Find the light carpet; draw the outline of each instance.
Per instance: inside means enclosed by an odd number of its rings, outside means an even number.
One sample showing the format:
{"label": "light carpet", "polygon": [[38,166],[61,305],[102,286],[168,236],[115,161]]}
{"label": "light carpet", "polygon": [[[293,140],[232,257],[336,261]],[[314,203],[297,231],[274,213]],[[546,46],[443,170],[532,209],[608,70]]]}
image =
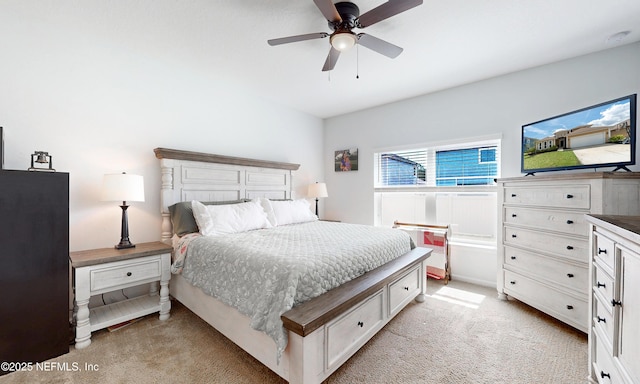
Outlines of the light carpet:
{"label": "light carpet", "polygon": [[[439,281],[429,280],[427,300],[423,303],[412,302],[343,366],[326,380],[327,384],[350,383],[511,383],[552,383],[564,384],[585,383],[587,375],[587,338],[585,334],[515,300],[503,301],[498,299],[495,289],[454,281],[445,286]],[[87,349],[77,350],[72,346],[69,353],[49,361],[48,369],[13,373],[0,377],[0,384],[19,383],[243,383],[286,383],[284,381],[176,301],[172,301],[171,318],[165,322],[159,321],[157,315],[149,315],[141,321],[111,333],[105,330],[94,332],[91,345]]]}

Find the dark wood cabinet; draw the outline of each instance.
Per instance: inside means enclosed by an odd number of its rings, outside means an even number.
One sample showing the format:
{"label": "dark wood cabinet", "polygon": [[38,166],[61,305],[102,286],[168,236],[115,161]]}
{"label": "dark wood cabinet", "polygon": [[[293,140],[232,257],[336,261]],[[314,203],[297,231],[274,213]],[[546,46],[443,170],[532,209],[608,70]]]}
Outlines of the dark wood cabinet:
{"label": "dark wood cabinet", "polygon": [[[0,289],[2,300],[0,307],[0,362],[40,362],[67,353],[69,349],[69,177],[68,173],[0,170]],[[9,372],[0,370],[0,376]]]}

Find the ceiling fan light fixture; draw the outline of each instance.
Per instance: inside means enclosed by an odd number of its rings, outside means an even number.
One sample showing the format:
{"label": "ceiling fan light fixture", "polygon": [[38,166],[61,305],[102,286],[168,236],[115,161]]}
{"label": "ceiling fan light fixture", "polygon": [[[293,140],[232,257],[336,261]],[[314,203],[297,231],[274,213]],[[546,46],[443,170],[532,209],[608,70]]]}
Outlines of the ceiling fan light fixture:
{"label": "ceiling fan light fixture", "polygon": [[357,40],[356,35],[351,32],[340,32],[335,34],[331,36],[330,40],[332,47],[339,51],[345,51],[351,48],[356,44]]}

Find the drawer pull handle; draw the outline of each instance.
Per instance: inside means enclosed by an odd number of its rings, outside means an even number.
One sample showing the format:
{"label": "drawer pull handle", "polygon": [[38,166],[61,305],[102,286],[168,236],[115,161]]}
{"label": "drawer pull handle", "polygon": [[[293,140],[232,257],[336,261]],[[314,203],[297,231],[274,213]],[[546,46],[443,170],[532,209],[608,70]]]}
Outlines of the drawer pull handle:
{"label": "drawer pull handle", "polygon": [[601,253],[607,254],[607,250],[605,249],[598,248],[598,254],[603,254]]}
{"label": "drawer pull handle", "polygon": [[606,319],[604,318],[600,318],[602,317],[597,316],[597,322],[602,322],[606,323]]}
{"label": "drawer pull handle", "polygon": [[510,256],[511,260],[516,260],[516,256],[511,256],[511,258]]}
{"label": "drawer pull handle", "polygon": [[613,299],[611,301],[612,306],[614,306],[615,308],[616,305],[620,306],[622,305],[621,301]]}
{"label": "drawer pull handle", "polygon": [[606,284],[598,282],[597,283],[597,288],[604,287],[606,287]]}
{"label": "drawer pull handle", "polygon": [[570,199],[574,197],[573,195],[569,194],[567,194],[566,197],[568,199]]}
{"label": "drawer pull handle", "polygon": [[574,307],[572,305],[568,305],[565,307],[569,310],[572,310]]}
{"label": "drawer pull handle", "polygon": [[610,379],[610,374],[608,373],[606,373],[603,371],[600,372],[601,378],[605,378],[605,377]]}
{"label": "drawer pull handle", "polygon": [[569,278],[573,278],[574,276],[575,275],[571,273],[567,273],[567,277]]}
{"label": "drawer pull handle", "polygon": [[516,283],[516,281],[512,281],[514,280],[510,281],[510,284],[515,285]]}
{"label": "drawer pull handle", "polygon": [[572,220],[567,220],[566,223],[568,224],[572,224],[575,222]]}
{"label": "drawer pull handle", "polygon": [[512,193],[511,196],[512,197],[516,197],[516,194]]}
{"label": "drawer pull handle", "polygon": [[402,288],[405,289],[403,290],[409,291],[409,287],[406,286]]}
{"label": "drawer pull handle", "polygon": [[512,214],[511,217],[514,218],[518,216],[516,214]]}
{"label": "drawer pull handle", "polygon": [[365,324],[361,321],[360,320],[357,324],[358,326],[362,328],[364,325]]}
{"label": "drawer pull handle", "polygon": [[512,238],[516,238],[518,236],[516,234],[512,234],[511,236]]}
{"label": "drawer pull handle", "polygon": [[125,274],[129,277],[133,275],[132,274],[131,272],[127,272],[127,274]]}
{"label": "drawer pull handle", "polygon": [[572,250],[575,248],[573,246],[569,245],[565,248],[568,250]]}

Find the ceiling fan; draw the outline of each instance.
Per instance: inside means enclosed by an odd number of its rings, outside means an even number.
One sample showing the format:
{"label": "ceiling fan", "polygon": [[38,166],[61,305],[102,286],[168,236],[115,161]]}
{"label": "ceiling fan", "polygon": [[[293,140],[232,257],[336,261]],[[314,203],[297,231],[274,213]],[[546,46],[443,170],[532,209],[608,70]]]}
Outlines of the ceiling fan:
{"label": "ceiling fan", "polygon": [[362,33],[354,33],[353,29],[367,27],[422,4],[424,0],[389,0],[385,3],[361,15],[357,5],[348,1],[342,1],[334,4],[331,0],[314,0],[314,2],[327,20],[329,27],[334,31],[330,33],[320,32],[292,36],[268,40],[268,44],[273,46],[295,42],[329,37],[331,47],[322,71],[331,71],[335,66],[341,52],[345,51],[358,44],[391,58],[397,57],[403,50],[402,48],[368,34]]}

